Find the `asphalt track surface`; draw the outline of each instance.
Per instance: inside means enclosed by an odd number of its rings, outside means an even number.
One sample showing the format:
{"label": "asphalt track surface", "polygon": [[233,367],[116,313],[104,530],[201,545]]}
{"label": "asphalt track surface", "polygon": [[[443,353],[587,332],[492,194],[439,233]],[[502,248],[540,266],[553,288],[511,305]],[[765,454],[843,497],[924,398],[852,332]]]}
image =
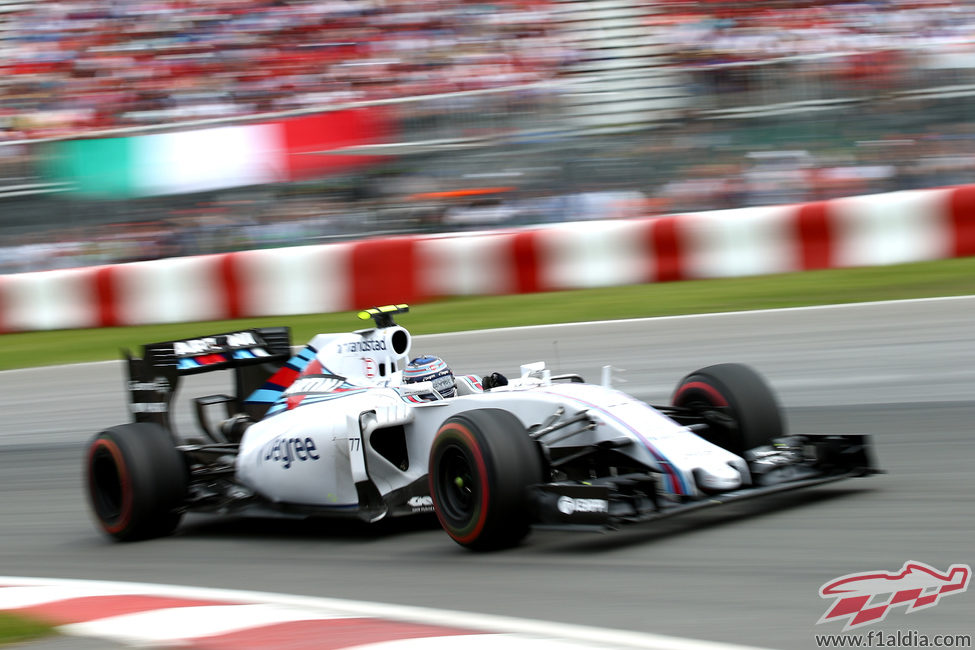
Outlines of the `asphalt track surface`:
{"label": "asphalt track surface", "polygon": [[[783,649],[816,647],[814,635],[839,632],[839,623],[815,624],[831,603],[818,597],[819,586],[843,574],[875,570],[894,571],[913,559],[945,571],[950,564],[974,564],[975,500],[975,297],[631,321],[418,337],[412,351],[440,354],[458,371],[516,373],[519,363],[544,359],[557,370],[578,372],[597,382],[602,364],[624,369],[618,387],[653,403],[665,403],[679,377],[699,367],[728,360],[748,363],[764,374],[780,396],[793,432],[864,433],[873,435],[879,464],[889,473],[706,511],[609,534],[535,532],[522,547],[494,554],[472,554],[453,544],[431,519],[375,527],[190,516],[174,537],[128,545],[109,543],[92,525],[82,489],[82,453],[86,441],[98,428],[126,421],[120,364],[108,363],[0,372],[0,575],[102,579],[256,590],[403,604],[572,623]],[[896,608],[872,630],[971,635],[974,588],[910,615]]]}

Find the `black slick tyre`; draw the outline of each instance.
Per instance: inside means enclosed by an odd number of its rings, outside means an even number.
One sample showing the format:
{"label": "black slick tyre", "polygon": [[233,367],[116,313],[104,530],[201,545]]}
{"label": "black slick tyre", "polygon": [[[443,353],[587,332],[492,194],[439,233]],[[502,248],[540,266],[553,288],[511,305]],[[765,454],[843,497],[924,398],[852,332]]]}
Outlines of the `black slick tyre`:
{"label": "black slick tyre", "polygon": [[109,428],[95,436],[89,445],[86,456],[86,484],[89,501],[98,523],[107,534],[120,541],[134,541],[164,536],[172,533],[178,525],[182,516],[180,509],[186,498],[188,482],[188,470],[182,453],[175,448],[171,435],[164,427],[149,423],[130,423]]}
{"label": "black slick tyre", "polygon": [[698,434],[705,439],[738,455],[752,448],[768,444],[770,440],[785,435],[785,424],[778,401],[765,380],[754,370],[748,366],[734,363],[727,363],[706,367],[689,374],[680,381],[671,400],[674,406],[688,409],[696,416],[701,416],[708,425],[707,430]]}
{"label": "black slick tyre", "polygon": [[495,550],[515,546],[530,532],[531,514],[527,487],[543,481],[543,467],[540,452],[517,417],[501,409],[478,409],[461,413],[446,420],[437,433],[430,452],[429,467],[430,488],[436,514],[443,528],[454,541],[473,550]]}

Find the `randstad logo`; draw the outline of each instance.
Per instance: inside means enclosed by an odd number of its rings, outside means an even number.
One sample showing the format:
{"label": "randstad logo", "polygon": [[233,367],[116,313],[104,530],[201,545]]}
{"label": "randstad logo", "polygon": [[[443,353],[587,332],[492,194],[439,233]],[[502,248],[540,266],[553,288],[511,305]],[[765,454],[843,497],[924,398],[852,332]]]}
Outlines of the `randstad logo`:
{"label": "randstad logo", "polygon": [[908,614],[937,605],[943,596],[958,594],[967,590],[972,572],[970,565],[953,564],[943,573],[928,565],[917,561],[907,561],[900,570],[895,572],[877,571],[849,574],[834,579],[821,586],[819,593],[823,599],[837,599],[817,623],[845,620],[844,631],[884,621],[890,609],[904,605]]}

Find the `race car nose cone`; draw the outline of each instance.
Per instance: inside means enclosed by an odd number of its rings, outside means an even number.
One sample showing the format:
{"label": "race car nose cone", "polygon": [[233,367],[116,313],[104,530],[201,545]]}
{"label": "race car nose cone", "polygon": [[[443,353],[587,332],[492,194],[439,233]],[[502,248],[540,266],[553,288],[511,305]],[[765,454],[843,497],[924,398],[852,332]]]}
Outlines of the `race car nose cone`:
{"label": "race car nose cone", "polygon": [[705,468],[701,467],[695,469],[693,473],[698,488],[703,492],[709,493],[722,492],[735,489],[741,486],[741,475],[739,471],[730,465],[722,463],[716,463]]}

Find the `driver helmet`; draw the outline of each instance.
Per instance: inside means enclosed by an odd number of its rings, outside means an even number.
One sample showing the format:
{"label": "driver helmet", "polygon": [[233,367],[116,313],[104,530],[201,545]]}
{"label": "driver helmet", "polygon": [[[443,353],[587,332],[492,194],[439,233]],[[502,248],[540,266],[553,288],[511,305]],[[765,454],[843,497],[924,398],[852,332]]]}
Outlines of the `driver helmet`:
{"label": "driver helmet", "polygon": [[[444,398],[449,398],[455,395],[454,377],[449,367],[441,358],[433,356],[419,356],[408,363],[403,373],[403,379],[405,383],[414,383],[428,381],[432,382],[434,389]],[[425,401],[438,399],[433,393],[426,393],[417,396]]]}

